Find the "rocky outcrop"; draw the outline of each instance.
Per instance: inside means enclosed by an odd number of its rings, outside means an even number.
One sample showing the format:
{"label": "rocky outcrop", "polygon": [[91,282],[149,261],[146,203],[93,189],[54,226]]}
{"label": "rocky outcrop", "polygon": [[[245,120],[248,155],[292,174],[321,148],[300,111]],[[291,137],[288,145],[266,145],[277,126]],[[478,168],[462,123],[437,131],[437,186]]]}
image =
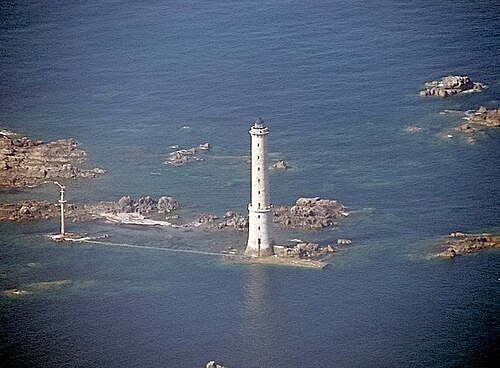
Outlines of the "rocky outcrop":
{"label": "rocky outcrop", "polygon": [[201,161],[204,159],[197,156],[201,153],[208,151],[210,147],[209,143],[205,143],[191,148],[178,150],[170,153],[168,157],[164,163],[175,166],[181,166],[187,163],[195,161]]}
{"label": "rocky outcrop", "polygon": [[[197,227],[205,224],[208,228],[247,230],[249,226],[248,216],[232,211],[226,212],[221,221],[215,214],[201,214],[193,221],[186,224],[168,223],[164,220],[178,220],[178,215],[163,216],[180,208],[178,201],[171,197],[165,196],[156,201],[149,196],[142,197],[136,200],[128,196],[123,196],[116,202],[101,202],[90,204],[78,204],[66,203],[65,208],[66,218],[75,221],[85,221],[99,219],[115,220],[117,222],[126,223],[155,224],[160,220],[175,227]],[[289,228],[316,229],[336,226],[335,220],[348,215],[344,206],[334,200],[315,198],[299,198],[294,206],[281,206],[273,207],[273,222]],[[14,204],[0,204],[0,221],[25,221],[58,218],[60,214],[60,205],[54,202],[34,200],[30,201],[24,201]],[[350,244],[348,239],[341,239],[342,244]]]}
{"label": "rocky outcrop", "polygon": [[445,248],[444,250],[434,255],[434,257],[449,259],[457,256],[475,252],[485,249],[500,248],[500,235],[484,234],[467,234],[460,232],[454,232],[447,236],[444,241],[438,244],[439,247]]}
{"label": "rocky outcrop", "polygon": [[[137,214],[142,216],[169,213],[179,208],[178,202],[173,197],[163,197],[157,202],[148,196],[135,200],[129,196],[125,196],[120,198],[117,202],[101,202],[89,204],[77,204],[67,203],[65,206],[65,217],[73,221],[85,221],[106,218],[105,214]],[[60,205],[54,202],[33,200],[29,201],[24,201],[14,204],[0,204],[0,221],[14,221],[18,222],[34,220],[51,219],[60,217]]]}
{"label": "rocky outcrop", "polygon": [[[485,130],[491,128],[496,128],[500,127],[500,109],[488,109],[482,105],[477,111],[467,112],[464,118],[467,122],[455,128],[454,131],[464,135],[469,143],[472,143],[476,142],[477,138],[485,137]],[[447,134],[446,138],[452,138],[453,134]]]}
{"label": "rocky outcrop", "polygon": [[[60,209],[59,204],[47,201],[29,200],[31,201],[24,201],[14,204],[4,204],[0,205],[0,221],[13,221],[17,222],[37,220],[59,218],[60,216]],[[100,202],[93,204],[74,204],[68,203],[65,207],[65,218],[77,221],[84,221],[97,219],[102,217],[101,213],[110,212],[118,212],[118,204],[114,202]]]}
{"label": "rocky outcrop", "polygon": [[81,164],[86,160],[86,152],[78,148],[77,142],[73,139],[65,139],[47,143],[25,137],[3,130],[0,134],[0,187],[8,188],[17,187],[28,187],[37,186],[46,181],[51,180],[89,178],[93,178],[105,173],[105,170],[99,168],[89,169],[82,168]]}
{"label": "rocky outcrop", "polygon": [[118,201],[119,212],[126,213],[137,213],[143,215],[147,215],[153,212],[162,213],[169,213],[179,208],[180,206],[177,200],[171,197],[165,196],[160,197],[158,201],[156,201],[149,196],[139,198],[138,200],[134,200],[129,196],[122,196]]}
{"label": "rocky outcrop", "polygon": [[287,170],[289,167],[284,160],[279,160],[271,166],[271,169],[280,170]]}
{"label": "rocky outcrop", "polygon": [[492,109],[488,109],[482,105],[478,110],[474,112],[469,114],[466,118],[470,123],[475,124],[480,126],[493,127],[500,127],[500,108]]}
{"label": "rocky outcrop", "polygon": [[[349,215],[348,214],[345,207],[337,201],[328,199],[317,198],[299,198],[296,202],[294,206],[273,206],[273,222],[287,228],[318,229],[336,226],[335,220]],[[247,215],[243,215],[233,211],[229,211],[224,214],[222,221],[216,222],[217,217],[212,217],[208,219],[203,218],[208,215],[203,215],[201,223],[209,224],[220,229],[227,228],[241,230],[248,230],[249,224],[249,220]]]}
{"label": "rocky outcrop", "polygon": [[316,229],[336,226],[335,220],[343,217],[348,216],[345,206],[334,200],[317,198],[300,198],[296,201],[295,205],[290,207],[286,206],[279,206],[273,207],[273,222],[277,223],[285,227],[312,229]]}
{"label": "rocky outcrop", "polygon": [[481,91],[486,87],[482,84],[474,81],[468,76],[450,76],[452,75],[441,78],[441,80],[433,81],[425,83],[426,89],[419,92],[421,96],[430,96],[445,97],[462,93],[477,92]]}

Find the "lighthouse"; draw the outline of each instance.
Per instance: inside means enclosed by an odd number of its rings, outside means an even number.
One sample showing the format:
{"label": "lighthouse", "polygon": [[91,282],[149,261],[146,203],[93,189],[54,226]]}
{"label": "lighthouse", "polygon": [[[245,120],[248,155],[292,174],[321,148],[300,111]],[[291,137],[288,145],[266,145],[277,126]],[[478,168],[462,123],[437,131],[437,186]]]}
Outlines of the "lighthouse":
{"label": "lighthouse", "polygon": [[259,118],[254,124],[249,131],[251,138],[251,201],[248,207],[249,213],[249,232],[247,246],[244,254],[254,257],[268,256],[273,254],[273,249],[269,235],[269,227],[272,221],[272,214],[270,201],[269,188],[267,146],[267,141],[269,130],[264,124],[263,120]]}

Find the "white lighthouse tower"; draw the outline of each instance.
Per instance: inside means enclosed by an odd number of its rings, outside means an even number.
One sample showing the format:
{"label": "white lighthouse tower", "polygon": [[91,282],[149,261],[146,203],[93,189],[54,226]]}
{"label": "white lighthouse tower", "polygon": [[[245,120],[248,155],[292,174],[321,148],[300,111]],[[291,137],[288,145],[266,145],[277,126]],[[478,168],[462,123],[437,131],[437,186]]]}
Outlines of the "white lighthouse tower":
{"label": "white lighthouse tower", "polygon": [[268,172],[267,143],[267,137],[269,133],[269,129],[264,124],[263,120],[259,118],[251,128],[249,132],[251,136],[251,201],[248,207],[249,211],[249,231],[247,247],[244,254],[254,257],[273,255],[273,248],[269,236],[269,225],[272,221],[272,214],[270,202]]}

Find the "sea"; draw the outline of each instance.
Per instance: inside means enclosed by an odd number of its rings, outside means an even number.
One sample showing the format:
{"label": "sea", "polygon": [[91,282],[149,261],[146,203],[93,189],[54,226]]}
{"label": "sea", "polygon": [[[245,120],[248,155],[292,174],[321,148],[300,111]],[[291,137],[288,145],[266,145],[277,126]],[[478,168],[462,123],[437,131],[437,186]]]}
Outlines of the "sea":
{"label": "sea", "polygon": [[[500,3],[496,1],[364,0],[248,0],[122,1],[1,0],[0,5],[0,127],[44,141],[73,137],[88,154],[87,167],[104,167],[108,173],[96,179],[63,182],[69,202],[86,203],[130,197],[170,195],[179,201],[181,221],[206,212],[222,217],[229,210],[246,213],[249,200],[250,126],[261,116],[269,128],[269,161],[285,160],[290,169],[270,172],[271,203],[292,205],[299,196],[336,199],[348,207],[349,216],[332,229],[305,231],[274,228],[273,237],[279,244],[293,244],[292,238],[333,245],[339,237],[353,240],[350,246],[341,246],[323,270],[234,263],[214,254],[230,247],[243,252],[247,234],[239,231],[118,226],[99,221],[67,223],[67,231],[109,235],[108,243],[62,244],[52,242],[46,235],[58,231],[58,220],[0,224],[0,289],[21,288],[33,293],[16,298],[0,295],[0,360],[5,367],[203,367],[212,359],[227,367],[492,367],[500,358],[500,252],[489,250],[449,260],[432,259],[438,241],[454,230],[470,233],[500,232],[500,131],[488,129],[472,143],[452,130],[463,122],[463,112],[481,107],[500,107]],[[418,95],[425,82],[449,75],[466,75],[488,86],[484,91],[440,99]],[[58,201],[59,189],[51,182],[38,187],[1,190],[0,203],[11,203],[27,199]],[[178,168],[163,164],[173,147],[188,148],[208,141],[212,148],[201,160]],[[421,128],[411,135],[408,126]]]}

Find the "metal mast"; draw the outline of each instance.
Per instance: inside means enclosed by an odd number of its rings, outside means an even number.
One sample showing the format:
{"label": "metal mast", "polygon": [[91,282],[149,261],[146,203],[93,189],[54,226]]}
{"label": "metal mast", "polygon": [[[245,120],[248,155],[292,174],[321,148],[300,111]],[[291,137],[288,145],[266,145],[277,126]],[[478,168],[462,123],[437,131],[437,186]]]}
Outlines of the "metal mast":
{"label": "metal mast", "polygon": [[68,202],[65,199],[64,201],[65,186],[62,186],[59,182],[55,181],[54,182],[60,189],[60,198],[58,202],[60,205],[61,218],[61,222],[60,235],[63,236],[65,235],[65,228],[64,209],[64,203]]}

